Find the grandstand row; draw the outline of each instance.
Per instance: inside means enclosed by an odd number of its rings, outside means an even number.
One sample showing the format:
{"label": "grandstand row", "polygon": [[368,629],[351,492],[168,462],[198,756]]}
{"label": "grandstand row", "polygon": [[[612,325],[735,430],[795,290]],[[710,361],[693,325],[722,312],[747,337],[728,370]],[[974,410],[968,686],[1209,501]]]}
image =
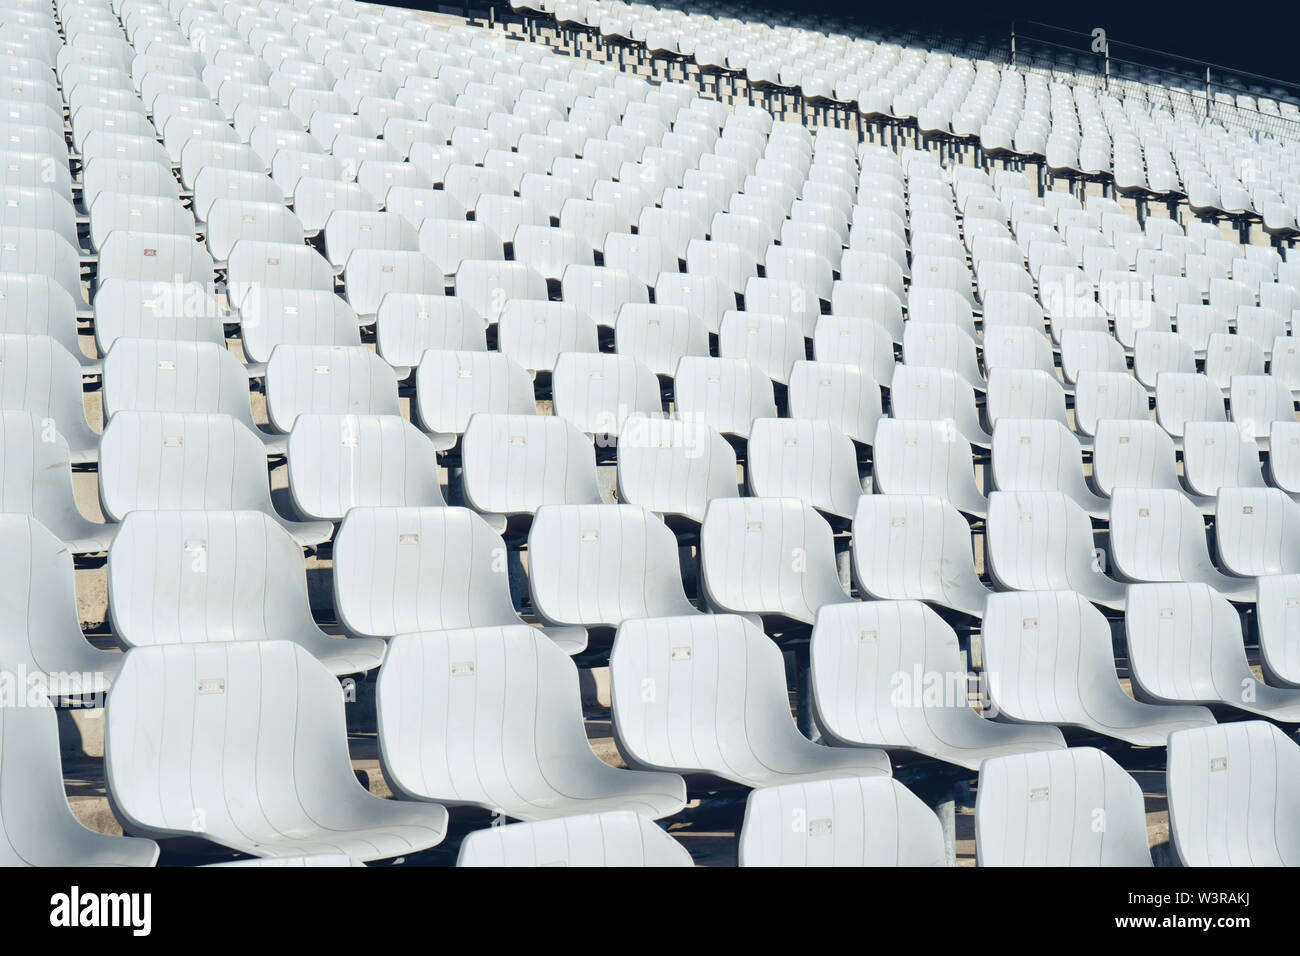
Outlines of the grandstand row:
{"label": "grandstand row", "polygon": [[1300,418],[1299,101],[1280,84],[1223,83],[1007,41],[905,33],[715,2],[669,7],[591,0],[499,6],[468,19],[342,0],[0,0],[0,866],[452,864],[463,866],[1268,866],[1300,863]]}

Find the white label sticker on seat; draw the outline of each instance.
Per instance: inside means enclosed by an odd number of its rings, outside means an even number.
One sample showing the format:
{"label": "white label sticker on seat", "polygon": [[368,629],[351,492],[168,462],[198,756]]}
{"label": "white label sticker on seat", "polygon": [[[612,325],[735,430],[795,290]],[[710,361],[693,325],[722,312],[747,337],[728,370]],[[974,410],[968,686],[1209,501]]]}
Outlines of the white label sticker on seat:
{"label": "white label sticker on seat", "polygon": [[455,677],[474,676],[475,672],[475,664],[471,661],[464,661],[462,662],[453,662],[451,666],[451,675]]}
{"label": "white label sticker on seat", "polygon": [[225,686],[224,678],[207,678],[198,680],[198,695],[224,694]]}
{"label": "white label sticker on seat", "polygon": [[408,532],[399,534],[398,541],[399,545],[415,545],[419,543],[420,537],[418,533]]}
{"label": "white label sticker on seat", "polygon": [[1227,764],[1227,757],[1215,757],[1210,759],[1210,772],[1216,772],[1226,770]]}
{"label": "white label sticker on seat", "polygon": [[1049,787],[1039,787],[1030,789],[1029,796],[1029,800],[1035,802],[1049,800]]}
{"label": "white label sticker on seat", "polygon": [[683,661],[690,660],[692,656],[692,650],[690,646],[676,646],[671,649],[671,661]]}

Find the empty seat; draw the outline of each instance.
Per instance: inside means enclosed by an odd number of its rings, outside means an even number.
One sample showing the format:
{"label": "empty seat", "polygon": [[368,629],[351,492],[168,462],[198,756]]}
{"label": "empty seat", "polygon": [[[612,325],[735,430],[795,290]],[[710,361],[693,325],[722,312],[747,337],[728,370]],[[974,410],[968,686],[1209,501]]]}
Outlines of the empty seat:
{"label": "empty seat", "polygon": [[944,866],[946,860],[941,829],[937,817],[917,796],[893,778],[861,776],[817,781],[804,781],[755,789],[749,796],[739,840],[739,862],[741,866],[786,867],[834,866]]}
{"label": "empty seat", "polygon": [[1235,375],[1231,378],[1229,400],[1232,421],[1238,426],[1243,438],[1252,438],[1265,444],[1273,422],[1295,423],[1296,417],[1291,390],[1286,384],[1268,375]]}
{"label": "empty seat", "polygon": [[1186,423],[1190,421],[1227,421],[1223,394],[1219,387],[1203,374],[1166,372],[1159,374],[1156,385],[1156,416],[1159,423],[1172,438],[1181,439],[1184,434]]}
{"label": "empty seat", "polygon": [[633,356],[577,352],[565,352],[557,358],[552,379],[554,412],[588,434],[599,436],[617,436],[627,418],[632,414],[663,415],[658,378]]}
{"label": "empty seat", "polygon": [[392,368],[370,349],[362,347],[343,347],[280,345],[275,348],[267,365],[265,383],[267,413],[272,428],[279,433],[289,433],[298,415],[304,413],[400,415],[396,377]]}
{"label": "empty seat", "polygon": [[536,820],[589,812],[630,810],[651,818],[673,815],[685,805],[686,789],[679,775],[614,768],[592,753],[584,727],[577,669],[561,649],[534,628],[518,624],[402,635],[393,639],[376,685],[380,754],[385,777],[402,797],[446,804],[479,806],[513,819]]}
{"label": "empty seat", "polygon": [[263,446],[244,425],[227,415],[202,413],[169,413],[127,410],[113,415],[101,441],[100,500],[106,517],[120,522],[130,510],[255,510],[267,514],[284,526],[301,546],[313,546],[329,539],[331,529],[328,523],[292,521],[279,515],[272,504]]}
{"label": "empty seat", "polygon": [[1018,722],[1074,726],[1142,746],[1162,746],[1171,731],[1214,723],[1210,711],[1197,706],[1154,705],[1137,701],[1124,692],[1117,677],[1110,625],[1100,610],[1075,591],[1035,591],[991,594],[986,606],[981,636],[985,672],[999,676],[989,684],[988,693],[994,713]]}
{"label": "empty seat", "polygon": [[976,857],[979,866],[1113,866],[1146,867],[1153,865],[1148,845],[1144,798],[1139,784],[1103,751],[1088,746],[1052,752],[1027,753],[991,759],[980,768],[975,818]]}
{"label": "empty seat", "polygon": [[866,750],[835,750],[814,745],[797,731],[789,708],[781,650],[753,624],[736,615],[697,615],[626,621],[619,629],[610,658],[615,731],[620,751],[632,766],[669,769],[691,774],[706,774],[751,786],[854,775],[889,774],[889,762],[882,752]]}
{"label": "empty seat", "polygon": [[483,515],[531,515],[543,504],[590,504],[602,502],[591,443],[576,427],[564,419],[551,416],[481,413],[472,415],[461,442],[462,483],[466,502]]}
{"label": "empty seat", "polygon": [[1221,488],[1219,494],[1216,515],[1216,538],[1220,562],[1226,573],[1247,577],[1300,572],[1300,506],[1278,488]]}
{"label": "empty seat", "polygon": [[1074,428],[1087,441],[1095,435],[1100,422],[1111,420],[1142,420],[1150,417],[1150,404],[1147,391],[1139,382],[1126,372],[1083,371],[1075,383]]}
{"label": "empty seat", "polygon": [[[877,493],[933,495],[945,499],[961,512],[982,518],[987,511],[987,499],[977,486],[970,444],[947,422],[905,421],[883,418],[878,423],[873,443],[872,479]],[[997,431],[993,447],[997,447]]]}
{"label": "empty seat", "polygon": [[671,867],[692,866],[693,862],[685,847],[646,816],[632,811],[608,811],[600,813],[583,813],[532,822],[490,827],[473,831],[462,840],[457,867],[543,867],[547,866],[594,867]]}
{"label": "empty seat", "polygon": [[55,428],[53,422],[22,411],[0,411],[0,513],[27,515],[35,519],[51,532],[74,554],[105,552],[117,529],[113,526],[92,522],[83,516],[74,498],[70,455],[66,441]]}
{"label": "empty seat", "polygon": [[1112,496],[1109,522],[1111,553],[1116,572],[1125,579],[1141,582],[1201,582],[1209,585],[1231,600],[1252,602],[1255,595],[1254,583],[1248,579],[1230,578],[1220,573],[1211,560],[1206,539],[1204,519],[1198,509],[1179,491],[1168,489],[1115,488]]}
{"label": "empty seat", "polygon": [[826,422],[859,444],[870,445],[882,415],[881,391],[876,381],[856,367],[831,361],[800,361],[795,362],[791,370],[787,393],[788,412],[791,418]]}
{"label": "empty seat", "polygon": [[814,509],[795,499],[759,498],[722,498],[711,501],[702,524],[700,538],[702,585],[708,606],[716,612],[778,616],[811,625],[820,606],[850,600],[836,569],[833,536],[829,525]]}
{"label": "empty seat", "polygon": [[[0,796],[0,866],[91,866],[154,866],[160,850],[153,840],[105,835],[83,826],[74,815],[67,800],[61,765],[56,710],[41,696],[37,701],[11,700],[0,708],[0,762],[6,783]],[[21,660],[6,658],[6,667],[21,665]]]}
{"label": "empty seat", "polygon": [[214,283],[214,267],[211,255],[190,236],[117,230],[109,235],[101,248],[97,274],[101,281],[110,278],[123,278],[146,282],[169,283],[211,289]]}
{"label": "empty seat", "polygon": [[491,260],[466,260],[461,262],[455,274],[456,298],[464,299],[482,319],[485,327],[497,322],[507,302],[514,300],[547,301],[547,288],[545,279],[522,262],[506,262]]}
{"label": "empty seat", "polygon": [[991,494],[987,523],[986,560],[991,577],[1007,590],[1076,590],[1094,602],[1115,609],[1124,608],[1125,587],[1106,575],[1105,552],[1096,546],[1089,515],[1065,495],[1058,492],[998,492]]}
{"label": "empty seat", "polygon": [[[0,533],[8,545],[0,559],[0,606],[8,612],[0,629],[0,658],[13,673],[25,675],[27,683],[22,692],[35,688],[52,698],[65,695],[100,694],[107,690],[123,659],[121,654],[100,650],[86,640],[80,628],[72,556],[67,546],[35,518],[21,513],[1,513]],[[6,428],[4,435],[7,444],[13,437]]]}
{"label": "empty seat", "polygon": [[[1001,418],[1010,418],[1055,421],[1068,426],[1064,390],[1054,375],[1041,370],[998,368],[990,372],[987,387],[986,417],[990,428],[994,429]],[[1086,436],[1080,435],[1081,442],[1086,441]]]}
{"label": "empty seat", "polygon": [[980,370],[974,342],[965,332],[953,325],[912,320],[906,323],[903,338],[903,359],[909,366],[947,368],[956,371],[977,390],[982,391],[986,388],[986,380]]}
{"label": "empty seat", "polygon": [[528,537],[529,569],[533,605],[540,619],[556,625],[617,628],[626,619],[673,616],[696,613],[684,594],[676,539],[659,517],[637,505],[546,505],[537,510]]}
{"label": "empty seat", "polygon": [[345,300],[331,292],[312,289],[280,289],[259,287],[245,296],[240,308],[240,333],[242,350],[250,374],[262,373],[275,347],[280,344],[293,345],[356,346],[361,344],[358,316]]}
{"label": "empty seat", "polygon": [[69,293],[49,276],[7,273],[0,275],[0,333],[48,336],[64,347],[82,366],[84,371],[93,371],[99,367],[99,360],[85,354],[79,345],[77,325],[77,304]]}
{"label": "empty seat", "polygon": [[[896,370],[894,340],[890,333],[881,323],[870,318],[855,316],[832,315],[819,318],[813,334],[814,354],[820,364],[843,364],[856,368],[863,377],[885,388],[891,387]],[[796,361],[791,384],[799,365]]]}
{"label": "empty seat", "polygon": [[1160,374],[1165,372],[1192,373],[1196,371],[1195,354],[1190,344],[1175,332],[1144,328],[1136,333],[1133,356],[1133,372],[1138,381],[1148,389],[1154,389]]}
{"label": "empty seat", "polygon": [[[644,304],[649,302],[647,287],[623,270],[606,267],[573,264],[565,268],[561,284],[561,297],[588,316],[599,326],[614,327],[622,307],[630,303]],[[544,293],[530,297],[545,299]]]}
{"label": "empty seat", "polygon": [[566,352],[599,352],[597,328],[594,322],[570,304],[559,302],[544,302],[532,300],[512,300],[507,302],[498,319],[497,330],[497,347],[531,374],[552,372],[559,354]]}
{"label": "empty seat", "polygon": [[985,758],[1031,750],[1063,748],[1066,744],[1056,727],[1003,724],[981,717],[968,703],[968,667],[958,650],[955,632],[932,610],[916,600],[858,602],[827,607],[819,615],[812,635],[811,654],[813,696],[820,724],[836,743],[906,749],[975,770]]}
{"label": "empty seat", "polygon": [[761,369],[744,359],[685,356],[680,361],[674,379],[674,396],[677,416],[681,419],[707,425],[726,435],[733,435],[746,440],[749,436],[753,421],[760,418],[777,416],[772,381]]}
{"label": "empty seat", "polygon": [[[362,508],[350,509],[335,535],[333,554],[335,604],[339,619],[351,633],[378,636],[490,626],[510,626],[521,622],[511,597],[507,571],[507,552],[499,535],[478,515],[468,509],[455,507]],[[582,627],[546,627],[544,632],[570,654],[586,647],[586,633]]]}
{"label": "empty seat", "polygon": [[305,562],[299,545],[269,517],[259,511],[135,511],[126,516],[109,555],[109,611],[115,636],[128,648],[166,644],[291,641],[307,649],[334,674],[360,673],[378,666],[384,655],[384,643],[371,638],[341,639],[326,635],[314,622],[308,600]]}
{"label": "empty seat", "polygon": [[398,377],[406,377],[427,349],[471,351],[486,351],[487,346],[482,318],[464,299],[414,293],[388,293],[383,299],[377,312],[374,340],[378,354],[398,372]]}
{"label": "empty seat", "polygon": [[1150,701],[1225,705],[1285,722],[1300,722],[1300,690],[1275,688],[1255,678],[1247,663],[1239,615],[1225,597],[1203,583],[1155,583],[1130,585],[1125,616],[1125,628],[1134,689]]}
{"label": "empty seat", "polygon": [[793,321],[779,315],[742,311],[730,311],[724,317],[719,330],[718,355],[724,358],[745,359],[777,383],[784,384],[788,383],[794,363],[807,357],[803,334]]}
{"label": "empty seat", "polygon": [[826,514],[846,519],[851,518],[863,488],[858,475],[856,453],[851,441],[828,423],[798,419],[760,418],[753,422],[748,445],[747,478],[750,493],[760,497],[796,498]]}
{"label": "empty seat", "polygon": [[1185,427],[1183,450],[1184,474],[1188,487],[1198,495],[1216,496],[1221,488],[1264,487],[1264,481],[1260,464],[1259,447],[1253,436],[1244,433],[1236,422],[1189,422]]}
{"label": "empty seat", "polygon": [[300,242],[304,234],[303,223],[280,202],[257,202],[218,198],[209,209],[206,222],[206,239],[208,250],[217,262],[225,262],[236,242],[244,238],[284,243]]}
{"label": "empty seat", "polygon": [[1264,674],[1271,683],[1287,686],[1300,686],[1300,574],[1266,575],[1257,579],[1256,620]]}
{"label": "empty seat", "polygon": [[378,249],[413,252],[421,249],[418,233],[408,221],[394,212],[337,210],[328,217],[323,230],[323,243],[325,254],[337,273],[342,271],[352,251]]}
{"label": "empty seat", "polygon": [[708,504],[713,498],[738,497],[735,451],[716,429],[702,423],[641,416],[629,419],[617,449],[617,477],[620,500],[641,506],[666,518],[684,518],[696,523],[703,521]]}
{"label": "empty seat", "polygon": [[283,439],[261,430],[254,422],[251,412],[247,371],[224,345],[210,342],[180,342],[124,338],[116,341],[104,360],[102,398],[104,416],[109,420],[120,411],[143,411],[220,414],[229,416],[244,426],[266,446],[266,451],[283,451]]}
{"label": "empty seat", "polygon": [[615,351],[621,354],[633,355],[660,377],[671,378],[681,358],[688,355],[705,357],[709,355],[708,335],[705,326],[685,308],[654,304],[628,303],[620,307],[615,324]]}
{"label": "empty seat", "polygon": [[42,335],[22,335],[0,334],[0,411],[21,411],[29,413],[63,438],[72,463],[79,464],[96,461],[98,438],[87,422],[82,396],[82,373],[80,363],[54,340]]}
{"label": "empty seat", "polygon": [[1295,497],[1300,495],[1300,423],[1283,421],[1274,421],[1270,427],[1268,466],[1269,483]]}
{"label": "empty seat", "polygon": [[1002,418],[994,429],[991,462],[992,486],[1001,491],[1050,491],[1063,493],[1092,517],[1101,517],[1107,513],[1107,502],[1093,492],[1087,483],[1083,471],[1082,450],[1076,437],[1066,426],[1057,421]]}
{"label": "empty seat", "polygon": [[305,518],[328,522],[340,521],[351,507],[367,506],[436,506],[445,504],[439,484],[436,450],[430,439],[399,415],[345,415],[304,413],[296,418],[287,445],[289,491],[296,511]]}
{"label": "empty seat", "polygon": [[532,382],[527,372],[508,355],[496,352],[430,350],[425,352],[415,373],[416,395],[414,416],[421,428],[432,435],[436,447],[441,451],[454,447],[475,413],[536,414],[536,406]]}
{"label": "empty seat", "polygon": [[[895,372],[890,394],[893,417],[902,420],[949,422],[964,439],[974,446],[986,449],[990,447],[992,439],[981,424],[973,390],[969,383],[953,370],[900,365]],[[1007,402],[1008,411],[1015,407],[1015,402]],[[1064,416],[1062,399],[1062,421]]]}
{"label": "empty seat", "polygon": [[[137,648],[128,655],[105,713],[107,781],[115,811],[127,831],[163,837],[198,836],[258,857],[340,852],[364,860],[401,856],[438,844],[446,832],[447,812],[444,807],[375,798],[356,780],[348,753],[343,699],[338,681],[303,648],[287,641],[234,644]],[[168,727],[167,747],[159,746],[158,728]]]}
{"label": "empty seat", "polygon": [[411,293],[437,295],[445,293],[443,266],[424,253],[405,250],[375,249],[358,249],[349,256],[343,269],[343,282],[347,301],[362,321],[368,324],[376,314],[386,295],[393,293]]}
{"label": "empty seat", "polygon": [[861,590],[882,600],[924,600],[979,618],[989,592],[976,575],[970,528],[953,504],[938,496],[918,494],[862,495],[853,522],[852,550],[854,575]]}
{"label": "empty seat", "polygon": [[227,264],[227,297],[232,308],[240,310],[247,295],[260,288],[303,289],[316,290],[332,294],[335,289],[335,278],[329,262],[314,249],[305,245],[291,245],[242,239],[231,250]]}
{"label": "empty seat", "polygon": [[1300,753],[1293,738],[1266,721],[1247,721],[1172,733],[1168,743],[1167,785],[1172,846],[1183,866],[1293,866],[1300,863],[1300,845],[1288,807],[1293,806],[1300,783]]}
{"label": "empty seat", "polygon": [[1071,329],[1064,332],[1061,338],[1061,367],[1067,382],[1077,382],[1081,373],[1086,371],[1127,373],[1127,364],[1123,347],[1110,333]]}

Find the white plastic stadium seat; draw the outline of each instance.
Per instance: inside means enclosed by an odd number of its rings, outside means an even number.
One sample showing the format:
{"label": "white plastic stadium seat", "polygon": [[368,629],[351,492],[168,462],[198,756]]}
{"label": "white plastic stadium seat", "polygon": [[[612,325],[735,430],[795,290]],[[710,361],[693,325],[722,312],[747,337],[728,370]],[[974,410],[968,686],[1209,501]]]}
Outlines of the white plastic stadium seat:
{"label": "white plastic stadium seat", "polygon": [[989,592],[976,575],[969,524],[950,502],[935,495],[903,494],[863,495],[859,500],[853,523],[852,549],[854,574],[860,588],[873,597],[885,600],[922,600],[980,618]]}
{"label": "white plastic stadium seat", "polygon": [[555,625],[616,628],[627,619],[684,615],[696,613],[684,594],[676,538],[659,517],[636,505],[544,505],[537,510],[528,537],[531,588],[534,608],[541,619]]}
{"label": "white plastic stadium seat", "polygon": [[332,529],[328,522],[291,520],[280,515],[273,506],[263,445],[244,425],[227,415],[121,411],[112,416],[102,438],[99,472],[100,501],[107,519],[121,522],[131,511],[196,510],[236,510],[259,511],[278,521],[301,546],[312,547],[329,539]]}
{"label": "white plastic stadium seat", "polygon": [[[507,554],[503,541],[480,516],[466,508],[450,507],[400,508],[351,508],[335,535],[333,557],[335,604],[340,621],[350,633],[388,637],[408,633],[518,624],[521,620],[510,595]],[[571,654],[586,647],[586,633],[582,627],[543,627],[546,634]]]}
{"label": "white plastic stadium seat", "polygon": [[380,752],[385,778],[402,797],[454,805],[476,805],[517,820],[534,820],[600,811],[631,810],[654,819],[674,814],[685,804],[685,785],[679,775],[613,768],[592,753],[584,730],[577,668],[560,648],[534,628],[519,624],[403,635],[392,639],[376,688]]}
{"label": "white plastic stadium seat", "polygon": [[34,866],[78,867],[83,866],[154,866],[160,851],[154,840],[111,836],[84,827],[73,814],[68,802],[62,774],[56,711],[42,696],[39,701],[11,700],[0,706],[0,765],[6,785],[0,789],[0,864],[7,867]]}
{"label": "white plastic stadium seat", "polygon": [[933,812],[913,793],[891,777],[848,777],[819,781],[807,781],[755,789],[749,796],[739,840],[740,866],[783,867],[833,866],[837,867],[942,866],[946,864],[941,825]]}
{"label": "white plastic stadium seat", "polygon": [[1125,622],[1133,684],[1148,700],[1225,705],[1280,721],[1300,723],[1300,690],[1274,688],[1255,678],[1247,663],[1238,613],[1226,599],[1204,583],[1130,585]]}
{"label": "white plastic stadium seat", "polygon": [[975,818],[976,857],[979,866],[1111,866],[1148,867],[1153,863],[1148,845],[1144,798],[1138,783],[1104,752],[1088,746],[1053,752],[1029,753],[991,759],[980,768]]}
{"label": "white plastic stadium seat", "polygon": [[[1064,740],[1056,727],[1000,723],[980,716],[968,703],[968,668],[958,650],[955,633],[934,611],[916,600],[859,602],[829,606],[820,613],[813,631],[811,650],[812,688],[819,721],[832,740],[842,744],[876,746],[909,750],[975,770],[983,760],[1003,754],[1065,747]],[[942,685],[935,689],[929,682],[936,674]]]}
{"label": "white plastic stadium seat", "polygon": [[1162,746],[1171,731],[1214,723],[1214,718],[1206,708],[1194,706],[1155,705],[1134,700],[1122,689],[1116,671],[1110,626],[1101,611],[1075,591],[1030,591],[994,593],[987,602],[981,636],[985,672],[999,675],[987,688],[994,712],[1011,721],[1078,727],[1142,746]]}
{"label": "white plastic stadium seat", "polygon": [[384,654],[383,643],[372,638],[342,639],[327,636],[314,622],[308,600],[305,562],[299,545],[269,517],[258,511],[136,511],[127,515],[109,556],[109,612],[115,636],[127,647],[175,643],[294,641],[308,650],[334,674],[360,673],[378,666]]}
{"label": "white plastic stadium seat", "polygon": [[74,554],[105,552],[117,531],[116,526],[91,522],[80,512],[74,496],[70,456],[66,440],[56,431],[53,423],[22,411],[0,411],[0,512],[30,515],[50,531]]}
{"label": "white plastic stadium seat", "polygon": [[432,441],[402,417],[387,415],[338,415],[309,413],[297,416],[287,444],[289,490],[295,510],[305,518],[333,523],[342,519],[350,508],[362,506],[436,506],[445,504],[439,484],[436,454]]}
{"label": "white plastic stadium seat", "polygon": [[601,813],[584,813],[533,822],[490,827],[472,831],[463,840],[457,861],[458,867],[682,867],[694,865],[687,850],[650,819],[632,811],[608,811]]}
{"label": "white plastic stadium seat", "polygon": [[1295,741],[1273,724],[1262,721],[1246,721],[1173,733],[1168,742],[1167,786],[1172,844],[1183,866],[1219,867],[1232,866],[1294,866],[1300,864],[1300,840],[1288,809],[1300,793],[1300,750]]}
{"label": "white plastic stadium seat", "polygon": [[0,534],[8,545],[0,558],[0,612],[4,613],[0,627],[0,658],[13,673],[26,673],[28,681],[43,682],[45,693],[50,696],[96,694],[106,691],[123,660],[122,655],[99,649],[88,642],[80,630],[72,555],[68,548],[36,519],[24,514],[0,513]]}
{"label": "white plastic stadium seat", "polygon": [[890,773],[889,759],[879,751],[821,747],[802,737],[791,716],[781,649],[757,627],[741,616],[721,614],[631,620],[620,625],[610,657],[613,720],[620,752],[631,766],[713,776],[754,787],[833,777]]}
{"label": "white plastic stadium seat", "polygon": [[837,572],[831,527],[814,509],[795,499],[757,498],[718,498],[710,502],[700,532],[700,562],[703,592],[709,608],[715,612],[775,616],[811,624],[822,606],[851,600]]}
{"label": "white plastic stadium seat", "polygon": [[1086,513],[1063,494],[1055,492],[996,492],[991,495],[987,522],[986,557],[990,574],[1006,590],[1076,590],[1094,602],[1115,609],[1124,608],[1125,586],[1107,576],[1104,554],[1094,543],[1091,523]]}
{"label": "white plastic stadium seat", "polygon": [[1116,488],[1112,496],[1109,522],[1111,553],[1117,574],[1131,581],[1148,582],[1198,582],[1207,584],[1231,600],[1253,602],[1255,595],[1254,583],[1250,579],[1231,578],[1218,571],[1211,560],[1206,539],[1204,517],[1179,491],[1168,489],[1134,489]]}
{"label": "white plastic stadium seat", "polygon": [[[258,857],[291,856],[307,853],[343,853],[365,861],[406,855],[438,844],[445,834],[448,816],[444,807],[376,798],[357,782],[348,753],[343,697],[337,680],[302,647],[283,641],[196,646],[168,645],[130,651],[105,711],[105,771],[114,809],[128,832],[158,837],[197,836]],[[169,728],[165,746],[159,746],[159,727]]]}

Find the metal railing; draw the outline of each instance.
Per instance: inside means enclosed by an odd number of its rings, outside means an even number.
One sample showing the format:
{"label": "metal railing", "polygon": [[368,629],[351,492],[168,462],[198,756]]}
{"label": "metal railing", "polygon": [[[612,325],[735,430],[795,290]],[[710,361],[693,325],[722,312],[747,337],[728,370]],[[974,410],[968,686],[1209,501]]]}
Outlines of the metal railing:
{"label": "metal railing", "polygon": [[[1124,85],[1131,82],[1162,88],[1169,96],[1172,104],[1185,112],[1196,112],[1232,130],[1250,134],[1263,133],[1281,139],[1300,142],[1300,115],[1293,117],[1238,104],[1236,97],[1243,94],[1257,100],[1261,95],[1278,102],[1300,104],[1300,84],[1202,61],[1105,36],[1100,39],[1100,50],[1093,50],[1098,40],[1093,34],[1034,21],[1012,23],[1012,65],[1020,69],[1043,69],[1074,84],[1113,89],[1122,96]],[[1266,94],[1249,92],[1250,81],[1273,88]],[[1231,103],[1218,99],[1220,93],[1231,97]],[[1045,34],[1052,34],[1072,41],[1053,39]]]}

